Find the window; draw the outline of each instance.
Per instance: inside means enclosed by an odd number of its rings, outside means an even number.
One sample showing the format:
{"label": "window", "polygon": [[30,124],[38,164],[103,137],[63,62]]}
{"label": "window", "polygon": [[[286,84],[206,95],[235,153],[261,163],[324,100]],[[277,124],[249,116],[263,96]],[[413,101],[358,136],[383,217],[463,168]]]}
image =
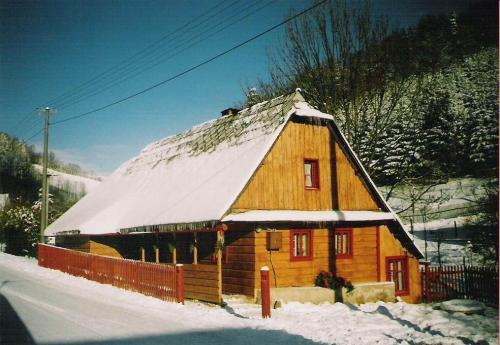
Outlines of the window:
{"label": "window", "polygon": [[308,189],[319,189],[319,169],[318,160],[314,160],[306,159],[308,160],[304,160],[304,174],[305,188]]}
{"label": "window", "polygon": [[290,252],[291,253],[290,257],[292,261],[307,260],[312,260],[312,230],[291,230],[290,232],[291,236],[290,241],[291,245]]}
{"label": "window", "polygon": [[386,257],[386,265],[387,281],[393,281],[395,285],[395,291],[396,295],[405,295],[409,293],[408,272],[408,261],[406,256],[398,256],[394,257]]}
{"label": "window", "polygon": [[335,231],[335,252],[336,258],[343,258],[352,257],[352,228],[336,228]]}

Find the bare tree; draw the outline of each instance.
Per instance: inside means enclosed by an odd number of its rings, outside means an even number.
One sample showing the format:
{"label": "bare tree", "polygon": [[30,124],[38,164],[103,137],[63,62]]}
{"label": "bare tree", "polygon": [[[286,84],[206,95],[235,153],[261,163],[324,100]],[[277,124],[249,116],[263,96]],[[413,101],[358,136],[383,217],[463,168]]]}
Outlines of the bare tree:
{"label": "bare tree", "polygon": [[309,103],[321,110],[334,115],[341,128],[365,165],[369,173],[376,176],[378,171],[383,170],[385,162],[379,160],[377,154],[384,136],[397,122],[406,121],[405,129],[411,133],[411,140],[406,144],[416,146],[405,148],[405,152],[397,152],[403,158],[393,161],[392,169],[399,174],[394,179],[394,183],[406,176],[417,150],[413,124],[421,88],[420,78],[414,75],[409,79],[408,61],[405,57],[407,37],[405,31],[390,30],[387,18],[374,17],[370,1],[360,1],[332,0],[317,8],[309,15],[301,17],[287,24],[281,47],[270,52],[271,69],[270,74],[271,82],[260,82],[257,86],[258,94],[250,87],[246,88],[247,99],[250,103],[288,92],[289,90],[299,87],[303,89]]}

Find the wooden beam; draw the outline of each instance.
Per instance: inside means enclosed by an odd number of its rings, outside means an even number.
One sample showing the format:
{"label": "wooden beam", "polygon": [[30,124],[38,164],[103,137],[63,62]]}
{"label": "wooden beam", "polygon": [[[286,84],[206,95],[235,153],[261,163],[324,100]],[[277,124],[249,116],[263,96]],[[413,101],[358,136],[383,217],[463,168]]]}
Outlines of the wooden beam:
{"label": "wooden beam", "polygon": [[331,177],[332,199],[332,209],[340,209],[340,205],[338,185],[337,157],[337,153],[336,148],[337,137],[334,130],[330,124],[326,124],[330,132],[331,142],[330,141],[331,161]]}
{"label": "wooden beam", "polygon": [[145,262],[145,249],[144,244],[143,247],[142,245],[140,249],[141,251],[141,261],[144,262]]}
{"label": "wooden beam", "polygon": [[157,231],[155,234],[155,240],[156,242],[154,247],[155,251],[155,262],[158,263],[160,262],[159,251],[159,235]]}
{"label": "wooden beam", "polygon": [[378,224],[376,227],[376,254],[377,266],[376,264],[377,270],[377,281],[380,282],[381,280],[381,275],[380,277],[381,272],[381,268],[380,267],[381,263],[380,261],[381,257],[380,248],[380,227]]}
{"label": "wooden beam", "polygon": [[198,264],[198,241],[197,232],[194,232],[193,235],[194,239],[193,256],[193,264]]}
{"label": "wooden beam", "polygon": [[177,248],[176,235],[177,234],[173,233],[173,247],[172,256],[173,264],[177,264]]}
{"label": "wooden beam", "polygon": [[217,281],[218,295],[219,303],[222,303],[222,248],[224,241],[224,232],[221,228],[221,230],[217,231],[217,242],[216,246],[217,252]]}

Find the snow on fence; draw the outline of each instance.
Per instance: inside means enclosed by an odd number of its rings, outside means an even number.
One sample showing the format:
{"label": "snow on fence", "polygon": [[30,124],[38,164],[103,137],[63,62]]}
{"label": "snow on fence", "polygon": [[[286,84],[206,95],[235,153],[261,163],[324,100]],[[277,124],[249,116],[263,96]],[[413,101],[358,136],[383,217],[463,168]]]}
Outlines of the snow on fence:
{"label": "snow on fence", "polygon": [[490,268],[469,266],[465,265],[449,266],[437,266],[435,267],[426,265],[421,271],[422,277],[422,295],[425,302],[430,302],[457,298],[478,300],[496,306],[498,303],[498,287],[499,273],[498,268]]}
{"label": "snow on fence", "polygon": [[43,244],[39,244],[39,253],[38,260],[39,266],[58,270],[72,275],[86,278],[101,283],[111,285],[161,299],[171,301],[184,302],[183,280],[184,272],[181,264],[177,268],[173,265],[151,263],[101,256]]}

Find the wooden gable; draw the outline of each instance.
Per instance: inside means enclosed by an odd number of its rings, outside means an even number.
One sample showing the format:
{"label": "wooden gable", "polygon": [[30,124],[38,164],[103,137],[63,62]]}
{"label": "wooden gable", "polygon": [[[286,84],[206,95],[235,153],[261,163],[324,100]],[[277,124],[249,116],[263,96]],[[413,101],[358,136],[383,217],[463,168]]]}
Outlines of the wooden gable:
{"label": "wooden gable", "polygon": [[[335,209],[348,210],[379,210],[379,207],[342,147],[337,141],[333,147],[334,138],[329,128],[325,125],[290,121],[232,207],[231,212],[237,212],[260,209],[277,210],[330,210]],[[319,168],[319,189],[305,189],[304,174],[304,160],[317,160]],[[332,163],[335,159],[338,185],[335,193],[331,190],[336,181],[332,177]],[[338,194],[338,200],[334,200],[334,194]]]}

